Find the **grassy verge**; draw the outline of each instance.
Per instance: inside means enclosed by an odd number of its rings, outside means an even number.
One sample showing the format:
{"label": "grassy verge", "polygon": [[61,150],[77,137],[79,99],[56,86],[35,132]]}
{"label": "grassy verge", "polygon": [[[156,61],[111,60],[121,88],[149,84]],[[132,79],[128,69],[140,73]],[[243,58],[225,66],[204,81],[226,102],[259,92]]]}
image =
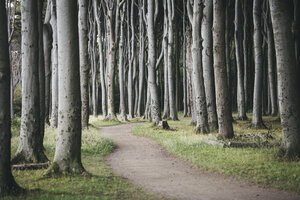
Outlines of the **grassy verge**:
{"label": "grassy verge", "polygon": [[[293,162],[280,160],[275,156],[279,149],[279,146],[271,147],[247,148],[225,148],[217,146],[213,146],[201,143],[201,139],[207,138],[210,136],[198,135],[194,133],[194,127],[189,125],[190,119],[187,118],[177,122],[169,121],[168,122],[172,130],[162,130],[154,128],[150,123],[140,125],[133,128],[133,133],[137,135],[150,137],[165,147],[168,152],[185,160],[200,168],[236,177],[265,186],[269,186],[293,191],[300,192],[300,162]],[[240,141],[240,135],[251,134],[264,133],[268,132],[272,135],[274,143],[280,143],[281,139],[281,129],[278,119],[271,117],[265,117],[264,122],[269,129],[250,129],[251,121],[237,121],[234,124],[235,135],[239,135],[234,140]]]}
{"label": "grassy verge", "polygon": [[[102,116],[94,117],[96,116],[91,116],[90,119],[90,125],[93,127],[104,127],[117,125],[122,124],[133,123],[140,122],[144,122],[145,120],[141,118],[138,118],[130,119],[127,121],[111,120],[105,120]],[[117,115],[118,119],[120,119],[119,115],[118,117]]]}
{"label": "grassy verge", "polygon": [[[91,177],[87,177],[79,175],[67,176],[57,176],[49,178],[45,178],[44,175],[45,170],[37,170],[13,171],[13,174],[18,184],[29,192],[25,195],[17,196],[9,196],[4,199],[9,199],[30,199],[34,200],[39,199],[79,199],[139,199],[165,199],[157,194],[147,192],[144,190],[130,183],[126,180],[114,174],[105,162],[105,156],[115,149],[113,142],[109,139],[101,136],[99,132],[96,128],[90,128],[89,130],[83,132],[82,151],[82,161],[85,168],[92,175]],[[55,146],[56,130],[47,127],[45,135],[45,140],[44,144],[48,158],[52,161],[54,154]],[[12,148],[12,155],[16,150],[19,139],[18,133],[19,131],[19,120],[17,119],[13,121]]]}

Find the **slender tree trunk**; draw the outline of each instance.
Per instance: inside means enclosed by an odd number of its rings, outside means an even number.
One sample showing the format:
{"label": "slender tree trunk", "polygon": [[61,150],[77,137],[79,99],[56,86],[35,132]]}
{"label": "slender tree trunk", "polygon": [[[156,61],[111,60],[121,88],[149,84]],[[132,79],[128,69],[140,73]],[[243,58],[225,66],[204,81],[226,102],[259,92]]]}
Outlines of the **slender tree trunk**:
{"label": "slender tree trunk", "polygon": [[51,90],[51,95],[52,93],[51,102],[52,107],[51,110],[51,125],[52,129],[57,127],[58,119],[58,55],[57,48],[58,50],[57,33],[57,21],[56,4],[56,0],[51,0],[51,5],[50,3],[51,9],[51,18],[50,22],[52,29],[53,38],[52,45],[52,51],[51,55],[52,55],[51,61],[52,65],[52,78],[51,85],[52,83]]}
{"label": "slender tree trunk", "polygon": [[263,128],[264,126],[262,119],[262,97],[263,77],[263,72],[262,41],[262,35],[261,30],[262,32],[261,23],[261,15],[262,9],[261,11],[262,1],[260,0],[254,0],[253,6],[254,32],[254,46],[255,74],[254,90],[253,103],[253,111],[252,126],[256,128]]}
{"label": "slender tree trunk", "polygon": [[107,94],[106,87],[104,63],[104,54],[103,39],[103,35],[102,26],[103,28],[100,18],[99,8],[98,1],[93,1],[93,6],[94,16],[96,20],[97,24],[97,28],[98,36],[97,40],[99,52],[99,56],[100,74],[101,92],[102,112],[104,119],[107,115]]}
{"label": "slender tree trunk", "polygon": [[232,119],[229,98],[230,95],[227,83],[226,59],[225,52],[225,1],[221,0],[213,0],[213,11],[214,15],[213,26],[213,34],[214,64],[215,79],[216,91],[216,101],[218,117],[218,123],[219,127],[218,131],[219,135],[224,138],[231,138],[234,136],[232,123]]}
{"label": "slender tree trunk", "polygon": [[155,21],[154,4],[156,4],[159,2],[156,0],[148,0],[147,3],[147,11],[148,9],[147,18],[147,24],[148,46],[148,82],[150,91],[151,99],[150,103],[151,105],[151,116],[152,122],[157,125],[160,120],[161,122],[161,111],[160,107],[158,91],[158,87],[156,83],[156,55],[155,34]]}
{"label": "slender tree trunk", "polygon": [[45,130],[45,71],[44,52],[43,33],[43,12],[44,2],[45,1],[42,0],[38,1],[38,47],[39,55],[38,62],[39,70],[38,68],[39,80],[39,86],[40,114],[40,127],[39,142],[39,146],[43,147],[43,143]]}
{"label": "slender tree trunk", "polygon": [[49,118],[50,108],[50,95],[51,95],[50,91],[51,85],[50,87],[51,81],[51,36],[50,29],[48,25],[44,25],[43,28],[43,34],[44,52],[44,56],[45,74],[45,122],[48,124],[50,124]]}
{"label": "slender tree trunk", "polygon": [[[130,2],[127,0],[127,25],[128,49],[128,60],[129,64],[128,71],[128,106],[129,118],[134,118],[134,83],[133,76],[135,57],[135,38],[134,9],[134,0]],[[131,37],[130,39],[130,35],[131,33]]]}
{"label": "slender tree trunk", "polygon": [[120,14],[121,20],[120,32],[119,51],[119,80],[120,98],[120,114],[122,121],[127,121],[126,109],[125,98],[125,89],[124,84],[125,86],[124,75],[124,71],[125,65],[123,61],[124,59],[123,53],[124,51],[124,25],[125,21],[124,20],[125,11],[125,7],[124,4]]}
{"label": "slender tree trunk", "polygon": [[39,79],[39,53],[38,14],[38,0],[31,1],[21,1],[22,27],[22,114],[21,119],[20,142],[16,153],[11,163],[36,162],[44,162],[48,160],[44,153],[41,141],[42,133],[41,135],[40,110],[40,102]]}
{"label": "slender tree trunk", "polygon": [[11,131],[10,108],[10,67],[9,50],[7,28],[7,19],[5,7],[5,1],[0,1],[0,26],[2,27],[0,30],[0,83],[0,96],[1,94],[0,103],[0,114],[1,112],[0,121],[0,168],[0,198],[5,195],[18,192],[20,189],[16,183],[12,175],[11,170],[10,155],[11,157]]}
{"label": "slender tree trunk", "polygon": [[139,25],[140,29],[139,36],[139,92],[138,101],[137,116],[140,117],[141,117],[143,108],[143,96],[145,84],[145,67],[144,63],[145,55],[144,50],[145,52],[145,32],[143,16],[143,7],[142,0],[139,0]]}
{"label": "slender tree trunk", "polygon": [[287,155],[291,157],[296,156],[300,157],[300,125],[299,121],[300,117],[300,104],[299,97],[300,99],[299,77],[297,72],[297,68],[295,56],[294,43],[292,29],[291,30],[293,19],[292,12],[292,8],[290,1],[274,0],[269,0],[273,27],[274,33],[274,37],[277,61],[278,89],[278,95],[280,108],[280,112],[283,136],[286,151]]}
{"label": "slender tree trunk", "polygon": [[269,95],[271,107],[271,112],[269,113],[273,116],[276,116],[278,113],[277,91],[275,76],[276,71],[276,63],[274,41],[272,26],[270,17],[269,19],[268,17],[267,33],[268,43],[267,41],[268,47],[268,73],[269,91]]}
{"label": "slender tree trunk", "polygon": [[213,47],[212,49],[213,43],[212,35],[213,13],[213,1],[211,0],[205,0],[204,2],[203,19],[202,23],[201,34],[203,41],[203,50],[202,54],[203,60],[203,74],[205,90],[207,107],[208,115],[208,119],[209,125],[211,129],[216,129],[218,128],[218,124],[216,108],[216,99],[214,79],[213,58]]}
{"label": "slender tree trunk", "polygon": [[187,96],[187,74],[186,63],[187,65],[186,58],[186,9],[185,4],[186,6],[186,0],[183,0],[183,44],[182,48],[183,70],[183,107],[184,117],[187,117],[188,115],[188,111]]}
{"label": "slender tree trunk", "polygon": [[175,13],[174,0],[167,0],[168,20],[168,53],[167,51],[168,59],[167,65],[168,67],[168,84],[169,88],[168,88],[170,112],[170,119],[174,120],[178,120],[176,105],[175,94],[176,94],[175,89],[175,82],[174,78],[176,77],[175,74],[176,66],[174,63],[175,58],[174,53],[174,21]]}
{"label": "slender tree trunk", "polygon": [[80,70],[80,80],[81,90],[82,114],[81,118],[82,126],[83,129],[88,128],[89,118],[89,75],[90,69],[88,61],[88,0],[78,0],[78,5],[79,9],[78,18],[79,21],[78,26],[79,32],[78,30],[79,36],[79,42]]}
{"label": "slender tree trunk", "polygon": [[203,16],[203,6],[201,0],[194,0],[193,12],[191,8],[190,1],[188,3],[188,8],[189,16],[192,26],[192,40],[193,38],[192,46],[192,50],[193,70],[192,75],[193,83],[194,101],[196,110],[197,122],[196,128],[196,132],[208,133],[209,129],[207,111],[206,97],[205,92],[203,75],[202,62],[202,56],[201,52],[202,52],[200,33],[201,25],[201,20]]}
{"label": "slender tree trunk", "polygon": [[238,113],[238,119],[244,120],[248,119],[247,118],[246,114],[245,99],[244,80],[243,70],[244,66],[243,66],[242,45],[242,25],[241,20],[242,18],[241,13],[242,9],[241,4],[241,0],[236,0],[235,3],[235,46],[236,54],[237,76],[237,93]]}
{"label": "slender tree trunk", "polygon": [[245,112],[247,112],[248,108],[248,102],[249,104],[248,97],[248,78],[249,60],[248,56],[249,56],[248,52],[249,42],[248,20],[248,6],[249,2],[248,0],[244,0],[242,3],[243,7],[243,15],[244,19],[243,30],[243,49],[244,73],[244,94],[245,108]]}
{"label": "slender tree trunk", "polygon": [[168,18],[167,11],[168,13],[167,6],[167,0],[164,0],[164,26],[163,41],[164,57],[164,102],[163,119],[168,119],[170,115],[169,96],[169,89],[168,72],[169,74],[168,65],[169,67],[168,62]]}
{"label": "slender tree trunk", "polygon": [[79,43],[78,38],[78,23],[77,0],[67,1],[59,1],[57,3],[57,24],[58,36],[59,80],[59,92],[58,137],[56,145],[56,149],[53,163],[50,172],[52,171],[55,173],[63,172],[76,173],[82,173],[84,169],[81,162],[81,106],[80,83]]}

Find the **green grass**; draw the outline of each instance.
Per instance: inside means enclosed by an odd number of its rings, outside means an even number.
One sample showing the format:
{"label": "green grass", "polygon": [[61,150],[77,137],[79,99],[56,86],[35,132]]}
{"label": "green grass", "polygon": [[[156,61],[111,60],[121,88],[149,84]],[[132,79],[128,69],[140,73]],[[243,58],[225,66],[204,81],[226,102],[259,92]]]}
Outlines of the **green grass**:
{"label": "green grass", "polygon": [[[164,197],[144,190],[130,183],[126,180],[114,174],[105,161],[105,156],[111,152],[112,152],[115,147],[111,139],[106,138],[102,136],[97,129],[92,127],[87,131],[83,131],[82,152],[82,161],[85,168],[91,176],[73,175],[68,176],[64,175],[57,175],[49,178],[44,176],[46,170],[36,170],[12,171],[16,181],[21,187],[26,189],[28,193],[18,196],[9,196],[5,198],[5,200],[30,199],[34,200],[39,199],[79,199],[140,199],[165,199]],[[44,145],[46,149],[46,153],[49,159],[52,160],[54,155],[56,136],[56,130],[48,127],[46,129]],[[19,140],[19,133],[20,119],[13,119],[12,148],[12,156],[16,150]]]}
{"label": "green grass", "polygon": [[[90,116],[90,125],[94,127],[102,127],[113,126],[121,124],[135,123],[140,122],[144,122],[145,120],[141,118],[139,118],[129,119],[128,121],[112,120],[106,120],[101,116],[96,117],[94,116]],[[117,117],[118,119],[122,119],[118,116]]]}
{"label": "green grass", "polygon": [[[181,158],[194,165],[203,169],[220,173],[236,177],[265,186],[269,186],[293,191],[300,192],[300,162],[295,162],[281,160],[275,155],[279,150],[279,146],[274,147],[244,148],[225,148],[218,146],[213,146],[201,143],[201,139],[207,139],[209,136],[194,133],[194,127],[190,125],[190,118],[182,119],[181,117],[181,121],[167,121],[173,130],[161,130],[153,127],[151,123],[142,124],[133,128],[133,133],[137,135],[149,137],[155,140],[164,147],[172,154]],[[279,120],[273,117],[264,117],[264,122],[269,129],[250,129],[251,121],[236,121],[234,124],[234,130],[236,135],[243,135],[247,133],[264,133],[268,132],[275,138],[270,142],[277,143],[281,142],[281,130]],[[240,141],[240,137],[232,139]],[[254,140],[252,139],[241,139],[244,140]]]}

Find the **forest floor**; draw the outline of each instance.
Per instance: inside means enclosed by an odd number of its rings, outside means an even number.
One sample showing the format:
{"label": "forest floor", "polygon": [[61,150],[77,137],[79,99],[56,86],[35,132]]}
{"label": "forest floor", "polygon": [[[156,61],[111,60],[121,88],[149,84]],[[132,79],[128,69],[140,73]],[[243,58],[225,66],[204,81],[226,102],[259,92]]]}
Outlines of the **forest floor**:
{"label": "forest floor", "polygon": [[[124,199],[133,200],[131,199],[144,200],[162,200],[167,198],[155,193],[146,190],[131,183],[127,180],[115,174],[108,165],[105,160],[105,156],[113,151],[115,146],[111,139],[102,136],[99,131],[95,126],[107,126],[121,123],[119,122],[114,122],[100,121],[100,118],[91,117],[92,124],[89,129],[83,131],[82,140],[82,159],[83,165],[87,171],[92,176],[74,175],[60,175],[49,177],[45,177],[45,173],[48,169],[36,170],[13,170],[13,174],[17,183],[23,188],[26,189],[26,193],[18,196],[9,196],[4,198],[4,200],[40,200],[51,200],[55,199],[62,200],[83,200],[102,199],[107,200]],[[47,126],[45,134],[44,144],[48,158],[52,161],[54,154],[57,133],[56,129],[52,129]],[[18,145],[19,141],[20,119],[15,117],[12,124],[12,155],[14,155]]]}
{"label": "forest floor", "polygon": [[[199,135],[185,133],[186,129],[193,130],[188,125],[188,120],[183,120],[180,122],[171,122],[171,127],[176,129],[167,131],[156,129],[147,123],[141,125],[133,124],[124,124],[116,126],[100,128],[101,133],[112,138],[117,147],[115,151],[106,158],[114,172],[136,184],[152,191],[161,193],[167,196],[182,199],[279,199],[300,199],[300,195],[296,193],[265,187],[273,184],[254,184],[252,179],[241,180],[244,171],[240,170],[242,176],[233,176],[223,175],[222,171],[214,169],[208,162],[208,167],[204,167],[196,163],[191,162],[199,156],[207,159],[207,155],[199,153],[199,155],[192,155],[199,152],[193,150],[189,151],[188,146],[192,148],[196,146],[204,146],[206,151],[210,151],[206,147],[211,145],[200,144]],[[225,162],[220,165],[219,169],[225,168],[225,174],[233,175],[226,171],[226,161],[230,155],[226,155],[222,161],[216,157],[217,162]],[[221,151],[226,151],[231,148],[215,147],[209,147]],[[245,157],[252,152],[247,152],[248,148],[242,148],[245,150],[239,150],[241,154],[246,153]],[[180,148],[179,152],[186,151],[190,155],[176,153],[176,148]],[[248,170],[252,165],[247,167],[243,160],[238,161]],[[136,136],[130,133],[132,128],[134,133],[145,137]],[[174,155],[169,154],[162,146],[163,146]],[[240,171],[233,167],[232,172]],[[172,155],[179,156],[188,162],[176,157]],[[260,173],[254,166],[255,173]],[[251,159],[261,159],[258,156]],[[295,177],[285,177],[292,180]],[[265,165],[269,165],[269,161],[266,161]],[[283,177],[286,171],[282,171]],[[193,137],[192,142],[188,141]],[[237,156],[234,153],[230,156]],[[180,126],[181,122],[185,126]],[[179,136],[182,141],[178,141]],[[155,139],[159,144],[151,139]],[[299,191],[299,190],[291,188],[295,191]],[[251,153],[258,154],[255,151]],[[296,171],[300,169],[296,167]],[[174,140],[173,136],[177,137]],[[186,142],[186,145],[181,144]],[[209,159],[214,160],[214,158]]]}

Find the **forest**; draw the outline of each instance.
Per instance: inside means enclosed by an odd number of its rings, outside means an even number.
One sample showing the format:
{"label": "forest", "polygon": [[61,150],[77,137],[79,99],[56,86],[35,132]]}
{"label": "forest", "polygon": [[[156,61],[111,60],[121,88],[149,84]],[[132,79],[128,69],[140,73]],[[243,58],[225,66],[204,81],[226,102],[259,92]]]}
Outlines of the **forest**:
{"label": "forest", "polygon": [[[251,195],[258,193],[256,199],[298,199],[300,194],[300,6],[299,0],[97,0],[0,0],[0,198],[9,199],[177,199],[202,199],[196,188],[208,187],[208,183],[198,183],[204,175],[198,176],[198,170],[204,170],[255,184],[247,193],[240,189],[235,193],[204,193],[204,199],[250,199]],[[178,174],[177,181],[181,183],[182,177],[188,179],[181,191],[170,183],[165,185],[153,177],[144,183],[138,182],[150,174],[163,177],[166,169],[177,171],[183,168],[166,162],[169,158],[154,152],[160,148],[184,166],[192,166],[198,168],[189,175]],[[216,187],[232,184],[216,179]],[[240,186],[234,180],[232,188],[224,187],[225,192]],[[135,149],[126,154],[123,144]],[[137,166],[142,163],[132,171],[129,165]],[[152,153],[156,159],[148,155],[147,151]],[[268,189],[257,189],[262,185]],[[166,193],[163,187],[171,189]],[[155,167],[156,161],[162,164]],[[219,175],[211,174],[211,178]]]}

